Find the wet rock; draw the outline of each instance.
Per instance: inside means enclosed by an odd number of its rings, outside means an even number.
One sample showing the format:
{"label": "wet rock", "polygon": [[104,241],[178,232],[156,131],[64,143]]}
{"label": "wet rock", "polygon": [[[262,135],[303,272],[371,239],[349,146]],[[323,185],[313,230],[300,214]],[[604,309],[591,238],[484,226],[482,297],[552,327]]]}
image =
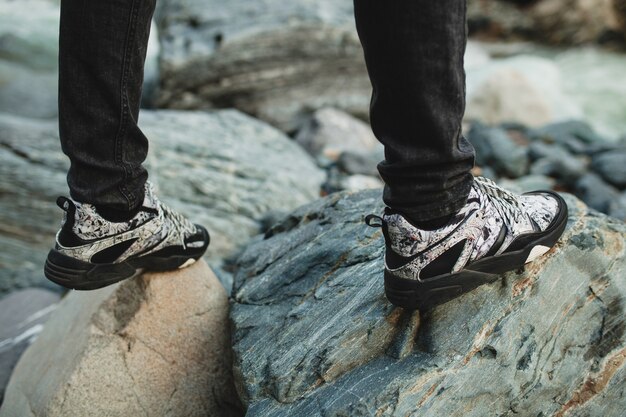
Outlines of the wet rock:
{"label": "wet rock", "polygon": [[371,88],[366,72],[361,48],[354,25],[352,2],[326,0],[320,1],[302,0],[291,2],[234,0],[225,3],[214,0],[165,0],[160,6],[157,19],[161,35],[161,91],[158,102],[159,106],[179,108],[234,107],[261,118],[289,132],[295,131],[312,110],[327,107],[335,107],[366,118]]}
{"label": "wet rock", "polygon": [[[150,140],[149,171],[164,201],[209,228],[213,239],[206,259],[217,263],[234,252],[252,236],[259,232],[261,218],[265,212],[274,209],[292,209],[317,197],[325,176],[309,156],[294,142],[276,129],[235,111],[203,112],[143,111],[139,122]],[[4,249],[0,253],[0,293],[44,282],[42,267],[61,220],[61,211],[55,204],[56,196],[67,195],[66,176],[68,163],[60,148],[56,122],[40,121],[0,114],[0,192],[3,197],[0,201],[0,243]]]}
{"label": "wet rock", "polygon": [[247,416],[357,416],[390,415],[476,416],[517,414],[531,416],[576,414],[621,417],[626,404],[623,394],[626,373],[624,305],[626,283],[622,278],[626,269],[625,224],[589,210],[572,196],[566,196],[571,211],[568,229],[555,250],[523,270],[506,274],[498,282],[482,287],[423,316],[393,307],[384,298],[382,273],[384,247],[381,232],[363,225],[363,214],[382,211],[379,191],[368,191],[355,194],[336,194],[295,211],[253,244],[239,257],[231,315],[234,326],[235,373],[238,387],[249,407]]}
{"label": "wet rock", "polygon": [[297,142],[313,156],[322,156],[331,161],[336,161],[344,151],[356,150],[362,152],[373,151],[382,147],[367,124],[342,111],[330,108],[325,108],[315,112],[299,131],[295,138]]}
{"label": "wet rock", "polygon": [[591,166],[593,170],[599,174],[607,182],[621,189],[626,189],[626,147],[620,150],[597,154],[593,158]]}
{"label": "wet rock", "polygon": [[469,140],[475,148],[476,152],[476,163],[481,166],[488,165],[494,168],[499,174],[515,178],[524,175],[528,169],[528,157],[526,147],[515,142],[512,137],[508,135],[504,129],[496,127],[488,127],[476,122],[472,127],[467,136]]}
{"label": "wet rock", "polygon": [[149,274],[101,290],[84,293],[75,292],[66,297],[35,342],[23,355],[9,383],[0,417],[45,416],[164,416],[243,416],[232,381],[230,342],[228,323],[228,300],[221,285],[203,261],[189,268],[169,273]]}
{"label": "wet rock", "polygon": [[60,298],[60,294],[39,288],[31,288],[12,293],[0,299],[0,404],[2,404],[6,385],[17,362],[24,351],[36,338],[43,329],[44,324],[55,309]]}

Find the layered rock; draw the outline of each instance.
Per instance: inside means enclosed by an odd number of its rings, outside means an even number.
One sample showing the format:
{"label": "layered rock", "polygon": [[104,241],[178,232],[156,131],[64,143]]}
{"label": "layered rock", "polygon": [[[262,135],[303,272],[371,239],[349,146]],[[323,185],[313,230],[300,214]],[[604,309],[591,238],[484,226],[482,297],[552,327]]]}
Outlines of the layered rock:
{"label": "layered rock", "polygon": [[177,108],[236,107],[289,131],[295,130],[310,110],[330,106],[365,116],[369,102],[370,86],[366,73],[360,44],[355,31],[351,1],[324,1],[301,0],[291,2],[234,0],[226,4],[215,0],[167,0],[162,3],[157,16],[161,37],[161,67],[162,87],[158,105]]}
{"label": "layered rock", "polygon": [[[217,261],[231,254],[251,236],[258,233],[265,212],[278,209],[290,210],[317,197],[325,175],[300,147],[276,129],[235,111],[222,111],[214,113],[164,111],[152,112],[141,112],[140,123],[150,139],[151,149],[148,162],[151,177],[160,189],[163,200],[210,229],[213,239],[206,259]],[[40,121],[0,114],[0,191],[4,197],[0,200],[0,243],[4,249],[0,252],[0,293],[16,287],[28,286],[43,281],[42,266],[60,223],[62,211],[55,206],[56,197],[67,193],[65,176],[69,165],[60,148],[56,122]]]}
{"label": "layered rock", "polygon": [[529,39],[537,41],[563,45],[571,45],[613,42],[624,45],[626,38],[626,7],[623,0],[488,0],[468,2],[468,19],[470,34],[491,39]]}
{"label": "layered rock", "polygon": [[59,16],[58,0],[24,0],[22,1],[0,1],[0,111],[28,117],[47,118],[55,117],[57,113],[57,55]]}
{"label": "layered rock", "polygon": [[102,290],[84,293],[74,292],[65,298],[36,341],[24,354],[17,366],[8,387],[0,417],[47,416],[186,416],[241,416],[242,412],[232,383],[230,341],[227,318],[228,302],[224,289],[203,261],[191,267],[175,272],[145,275]]}
{"label": "layered rock", "polygon": [[239,257],[231,319],[234,325],[235,377],[240,392],[248,407],[248,416],[340,416],[393,415],[474,416],[497,415],[553,416],[582,415],[622,416],[626,405],[626,347],[623,299],[626,295],[626,225],[589,209],[571,196],[566,196],[571,214],[565,234],[554,250],[540,260],[423,315],[395,308],[385,300],[382,277],[384,244],[380,231],[364,226],[363,214],[381,211],[380,190],[350,194],[337,194],[299,209],[276,224]]}

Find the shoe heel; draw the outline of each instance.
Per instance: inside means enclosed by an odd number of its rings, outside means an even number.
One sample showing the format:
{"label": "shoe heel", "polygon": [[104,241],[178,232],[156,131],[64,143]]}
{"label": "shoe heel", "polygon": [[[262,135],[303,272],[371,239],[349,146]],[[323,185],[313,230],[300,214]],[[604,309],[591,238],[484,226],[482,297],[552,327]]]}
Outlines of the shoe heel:
{"label": "shoe heel", "polygon": [[473,271],[463,271],[453,274],[446,274],[423,281],[405,279],[394,276],[390,271],[385,271],[385,293],[388,300],[396,306],[409,310],[418,310],[423,312],[445,303],[466,293],[481,285],[493,282],[499,279],[497,275]]}
{"label": "shoe heel", "polygon": [[101,288],[130,277],[134,275],[136,271],[132,266],[126,263],[114,264],[94,264],[78,260],[62,254],[58,251],[53,249],[49,253],[44,268],[44,274],[46,278],[55,283],[69,289],[84,290],[91,290]]}

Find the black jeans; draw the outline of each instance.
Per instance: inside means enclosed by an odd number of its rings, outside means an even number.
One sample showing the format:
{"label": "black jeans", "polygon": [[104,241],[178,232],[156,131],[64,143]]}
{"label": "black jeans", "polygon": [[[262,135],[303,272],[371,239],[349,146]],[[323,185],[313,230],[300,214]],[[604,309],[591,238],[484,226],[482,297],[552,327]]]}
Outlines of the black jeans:
{"label": "black jeans", "polygon": [[[373,131],[385,147],[385,159],[378,167],[385,184],[384,201],[390,207],[405,212],[417,220],[427,220],[453,213],[464,205],[472,182],[471,170],[474,160],[473,148],[461,134],[461,122],[465,105],[465,78],[463,63],[466,39],[466,0],[354,0],[356,22],[373,88],[371,119]],[[148,141],[137,125],[149,28],[156,0],[61,0],[59,100],[59,124],[62,147],[72,163],[67,177],[71,195],[77,201],[130,210],[141,204],[147,171],[141,166],[147,154]]]}

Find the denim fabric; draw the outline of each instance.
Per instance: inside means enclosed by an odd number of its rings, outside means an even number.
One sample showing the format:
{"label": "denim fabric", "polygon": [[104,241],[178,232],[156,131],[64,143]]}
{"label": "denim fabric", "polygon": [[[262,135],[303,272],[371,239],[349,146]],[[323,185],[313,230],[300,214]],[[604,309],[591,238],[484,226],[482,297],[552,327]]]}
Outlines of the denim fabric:
{"label": "denim fabric", "polygon": [[473,179],[470,172],[474,163],[474,151],[471,145],[461,134],[461,124],[465,108],[465,74],[463,64],[466,41],[466,0],[354,0],[357,29],[364,49],[366,62],[373,88],[371,107],[371,125],[376,136],[385,146],[385,160],[377,167],[386,185],[383,198],[387,205],[410,216],[414,220],[428,220],[449,215],[459,210],[465,204]]}
{"label": "denim fabric", "polygon": [[[463,59],[466,41],[465,18],[465,0],[354,0],[357,26],[373,88],[371,119],[373,131],[385,147],[385,159],[378,168],[386,184],[383,198],[388,206],[406,213],[416,220],[427,220],[453,213],[464,205],[472,183],[473,149],[460,132],[465,103]],[[156,0],[61,0],[59,111],[60,135],[63,149],[72,162],[67,181],[74,200],[130,211],[141,203],[147,173],[142,164],[147,154],[148,141],[137,126],[145,57],[151,19]]]}
{"label": "denim fabric", "polygon": [[141,166],[148,152],[148,141],[137,125],[143,79],[143,70],[152,15],[154,11],[156,0],[61,0],[59,68],[59,128],[62,148],[72,163],[67,177],[71,195],[77,201],[106,206],[122,210],[132,210],[142,203],[147,171]]}

